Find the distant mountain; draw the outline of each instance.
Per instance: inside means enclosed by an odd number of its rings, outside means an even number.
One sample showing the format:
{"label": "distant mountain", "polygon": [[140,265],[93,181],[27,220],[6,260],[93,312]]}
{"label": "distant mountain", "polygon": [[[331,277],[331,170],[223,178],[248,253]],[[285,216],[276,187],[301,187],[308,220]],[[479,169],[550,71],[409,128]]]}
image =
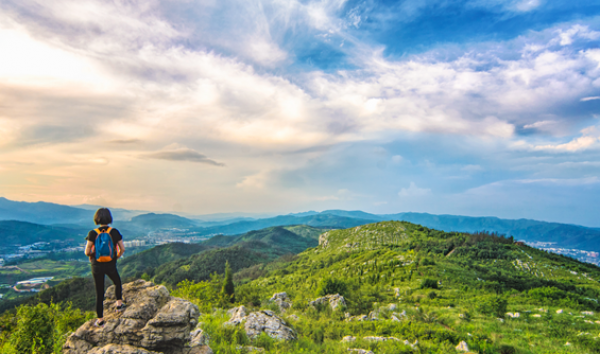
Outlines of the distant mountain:
{"label": "distant mountain", "polygon": [[53,203],[39,202],[33,203],[12,201],[0,196],[0,220],[16,220],[49,225],[49,224],[68,223],[80,224],[82,222],[90,222],[93,218],[94,212],[91,211]]}
{"label": "distant mountain", "polygon": [[[148,213],[148,211],[132,210],[125,209],[121,208],[112,208],[111,206],[110,210],[114,220],[124,220],[128,221],[135,216]],[[104,206],[85,204],[75,205],[71,207],[73,207],[82,209],[86,210],[95,211]]]}
{"label": "distant mountain", "polygon": [[75,242],[83,243],[87,230],[80,229],[78,230],[54,226],[41,225],[27,222],[8,220],[10,221],[0,221],[0,237],[4,246],[23,245],[27,245],[39,242],[49,242],[57,240],[63,241],[72,240]]}
{"label": "distant mountain", "polygon": [[300,225],[304,225],[316,227],[341,228],[351,227],[379,221],[377,218],[368,220],[320,213],[322,214],[299,217],[289,215],[279,216],[273,218],[236,222],[231,224],[212,227],[198,228],[197,231],[204,235],[217,234],[228,234],[230,235],[239,234],[254,230],[258,230],[269,227],[277,226]]}
{"label": "distant mountain", "polygon": [[199,225],[192,220],[177,215],[171,214],[161,214],[149,213],[136,216],[131,219],[131,224],[135,225],[139,227],[150,229],[165,228],[189,228],[196,227]]}
{"label": "distant mountain", "polygon": [[[234,235],[275,226],[297,225],[301,224],[318,227],[346,228],[381,221],[395,220],[412,222],[428,227],[446,231],[473,232],[484,230],[513,236],[517,239],[529,242],[555,242],[558,248],[573,249],[600,252],[600,229],[573,225],[524,219],[513,220],[494,217],[474,217],[450,215],[438,215],[411,212],[379,215],[367,213],[362,211],[328,210],[321,212],[311,211],[258,219],[265,214],[237,213],[224,213],[185,217],[173,214],[160,214],[150,213],[137,215],[137,211],[112,208],[115,225],[129,237],[137,237],[145,235],[150,230],[160,228],[180,228],[191,229],[200,235],[212,235],[217,234]],[[16,220],[45,225],[60,225],[66,228],[91,227],[94,210],[97,206],[84,205],[79,208],[44,202],[31,203],[11,201],[0,197],[0,220]],[[124,216],[131,216],[131,221],[125,221]]]}

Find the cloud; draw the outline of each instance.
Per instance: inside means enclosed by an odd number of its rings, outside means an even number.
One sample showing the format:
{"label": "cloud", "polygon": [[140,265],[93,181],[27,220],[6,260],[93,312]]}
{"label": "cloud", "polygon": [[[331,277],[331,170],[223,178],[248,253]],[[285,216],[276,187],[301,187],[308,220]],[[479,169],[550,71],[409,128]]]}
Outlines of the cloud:
{"label": "cloud", "polygon": [[155,159],[173,161],[184,161],[208,164],[215,166],[225,166],[223,163],[217,162],[194,150],[185,147],[173,146],[167,146],[166,148],[160,151],[149,153],[140,154],[140,158],[151,159]]}
{"label": "cloud", "polygon": [[117,140],[112,140],[109,142],[116,144],[135,144],[141,142],[141,140],[139,139],[115,139]]}
{"label": "cloud", "polygon": [[411,182],[409,187],[407,188],[402,188],[398,194],[401,197],[417,197],[429,195],[431,194],[431,189],[421,188],[420,188],[413,182]]}
{"label": "cloud", "polygon": [[594,40],[600,38],[600,32],[591,30],[586,26],[579,25],[575,25],[570,28],[566,30],[558,30],[560,41],[559,40],[560,45],[564,46],[572,44],[574,40],[578,38],[590,40]]}
{"label": "cloud", "polygon": [[556,144],[550,144],[530,146],[530,148],[537,150],[573,152],[589,149],[594,147],[598,147],[598,143],[600,140],[600,132],[597,126],[592,126],[581,130],[582,136],[575,138],[570,141],[566,143]]}
{"label": "cloud", "polygon": [[587,97],[581,98],[581,100],[579,101],[584,102],[596,100],[600,100],[600,96],[590,96],[592,97]]}

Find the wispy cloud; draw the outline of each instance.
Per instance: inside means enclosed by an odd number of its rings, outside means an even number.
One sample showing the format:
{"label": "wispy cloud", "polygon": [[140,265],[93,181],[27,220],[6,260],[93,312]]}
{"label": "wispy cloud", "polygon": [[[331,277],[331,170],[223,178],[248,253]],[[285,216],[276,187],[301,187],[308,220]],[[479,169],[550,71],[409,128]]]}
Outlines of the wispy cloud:
{"label": "wispy cloud", "polygon": [[172,161],[184,161],[207,164],[217,166],[224,166],[224,163],[217,162],[194,150],[184,147],[180,147],[176,145],[174,146],[169,146],[162,150],[150,153],[140,154],[140,158],[152,159],[156,159]]}
{"label": "wispy cloud", "polygon": [[417,186],[414,182],[411,182],[409,187],[407,188],[402,188],[398,194],[401,197],[418,197],[427,195],[431,194],[431,189],[427,188],[421,188]]}

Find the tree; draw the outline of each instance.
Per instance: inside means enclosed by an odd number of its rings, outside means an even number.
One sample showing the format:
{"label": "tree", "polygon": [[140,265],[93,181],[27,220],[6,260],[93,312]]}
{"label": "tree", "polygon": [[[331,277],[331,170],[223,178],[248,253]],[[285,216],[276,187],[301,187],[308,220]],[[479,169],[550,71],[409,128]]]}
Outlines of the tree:
{"label": "tree", "polygon": [[49,354],[53,353],[54,341],[54,336],[55,326],[52,311],[46,304],[40,303],[34,307],[26,306],[19,307],[17,313],[18,323],[15,331],[11,337],[10,341],[17,353],[23,354],[28,353],[45,354]]}
{"label": "tree", "polygon": [[222,295],[228,300],[232,303],[236,302],[235,301],[235,292],[234,285],[232,277],[232,273],[230,265],[228,261],[226,261],[225,274],[225,278],[223,284],[222,291]]}

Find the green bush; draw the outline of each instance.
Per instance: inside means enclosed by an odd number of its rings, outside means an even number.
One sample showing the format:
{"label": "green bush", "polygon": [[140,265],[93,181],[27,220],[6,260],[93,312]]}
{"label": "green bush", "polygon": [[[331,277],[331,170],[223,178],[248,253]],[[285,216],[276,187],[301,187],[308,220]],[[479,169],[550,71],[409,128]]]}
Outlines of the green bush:
{"label": "green bush", "polygon": [[515,348],[509,345],[501,345],[499,349],[499,353],[502,354],[515,354],[517,353]]}
{"label": "green bush", "polygon": [[55,329],[52,310],[50,307],[43,303],[36,306],[20,306],[17,312],[18,324],[11,338],[10,342],[18,354],[34,353],[37,354],[52,354],[54,350],[54,333]]}
{"label": "green bush", "polygon": [[321,281],[317,290],[317,296],[322,296],[334,294],[338,294],[344,296],[346,295],[347,289],[347,285],[344,281],[337,279],[329,278],[325,278],[321,280]]}
{"label": "green bush", "polygon": [[434,279],[433,279],[426,278],[422,280],[421,285],[421,289],[438,289],[438,282]]}
{"label": "green bush", "polygon": [[486,314],[495,316],[500,318],[504,317],[507,310],[507,304],[508,304],[507,300],[496,296],[497,297],[490,297],[482,299],[478,299],[479,304],[477,308],[480,313]]}

